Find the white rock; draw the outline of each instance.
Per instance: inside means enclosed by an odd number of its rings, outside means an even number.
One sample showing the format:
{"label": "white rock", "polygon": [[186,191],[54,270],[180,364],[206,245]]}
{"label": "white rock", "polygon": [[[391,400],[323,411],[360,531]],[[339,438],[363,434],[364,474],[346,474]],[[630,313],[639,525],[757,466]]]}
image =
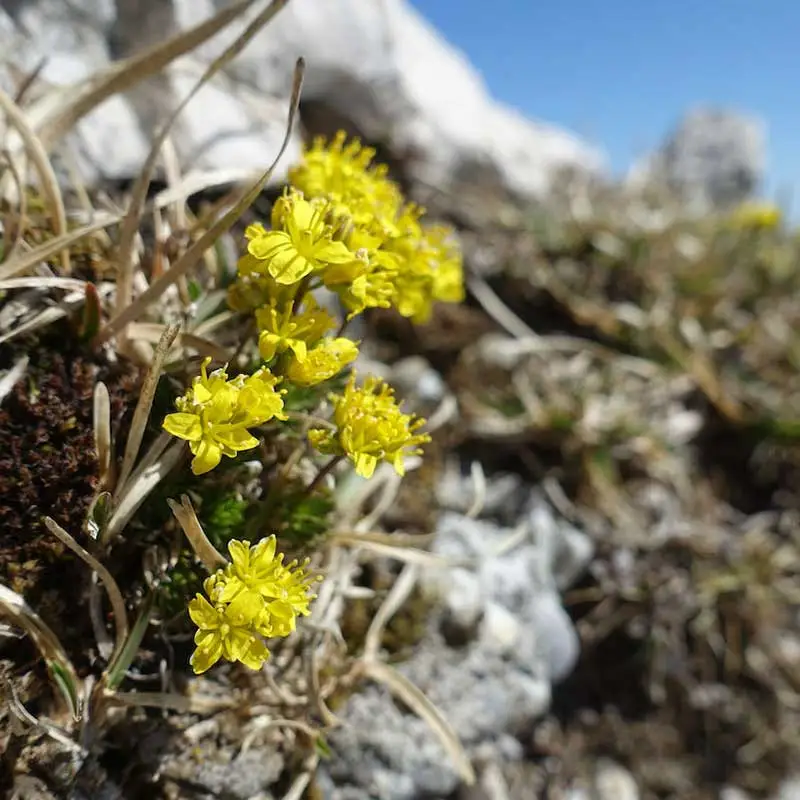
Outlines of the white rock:
{"label": "white rock", "polygon": [[783,781],[779,788],[774,800],[800,800],[800,776],[796,776],[790,777]]}
{"label": "white rock", "polygon": [[618,764],[609,760],[603,760],[597,764],[594,785],[595,800],[639,800],[640,794],[637,785],[630,772]]}
{"label": "white rock", "polygon": [[474,573],[463,569],[452,569],[440,574],[439,590],[443,598],[444,609],[451,623],[456,625],[460,630],[466,632],[476,628],[484,612],[485,599],[479,579]]}
{"label": "white rock", "polygon": [[443,398],[447,390],[446,384],[440,374],[422,356],[409,356],[398,361],[392,365],[391,376],[391,382],[403,396],[409,396],[419,401],[429,408],[439,403]]}
{"label": "white rock", "polygon": [[518,647],[521,637],[521,625],[518,619],[506,609],[497,603],[489,601],[486,605],[482,620],[480,634],[481,640],[489,650],[501,655],[510,653]]}
{"label": "white rock", "polygon": [[574,668],[580,654],[580,641],[571,619],[563,607],[559,596],[551,592],[544,592],[531,600],[526,610],[524,618],[536,633],[536,644],[538,652],[545,658],[548,676],[552,682],[558,682],[568,677]]}
{"label": "white rock", "polygon": [[633,168],[627,181],[633,186],[640,186],[652,181],[663,183],[685,201],[690,209],[702,212],[712,209],[724,209],[747,199],[757,191],[763,179],[766,163],[766,125],[762,120],[731,111],[709,108],[700,108],[687,114],[658,150]]}
{"label": "white rock", "polygon": [[719,800],[751,800],[751,796],[744,791],[736,787],[723,787],[720,792],[719,796]]}
{"label": "white rock", "polygon": [[[262,169],[276,154],[282,137],[295,58],[305,56],[304,107],[341,122],[382,144],[403,160],[411,178],[446,190],[477,182],[485,189],[532,198],[544,194],[564,166],[595,173],[605,161],[597,151],[566,131],[527,119],[492,100],[477,70],[404,0],[292,0],[216,79],[202,89],[183,113],[173,141],[184,170],[200,167],[225,169],[242,166]],[[196,24],[226,4],[223,0],[91,0],[77,5],[54,0],[28,0],[17,14],[18,30],[5,19],[0,28],[0,47],[23,69],[32,69],[44,54],[50,59],[43,76],[57,85],[78,80],[109,63],[112,55],[128,54],[176,31]],[[179,103],[197,76],[248,23],[252,16],[234,23],[171,69],[169,79],[142,86],[80,124],[78,133],[89,178],[132,176],[148,151],[141,139]],[[300,146],[297,131],[276,178],[280,178]],[[30,35],[22,42],[22,29]]]}
{"label": "white rock", "polygon": [[570,587],[590,563],[594,553],[594,545],[588,536],[564,520],[556,518],[551,506],[545,502],[539,493],[535,492],[532,497],[528,521],[532,536],[544,555],[548,574],[552,577],[558,589],[563,590]]}

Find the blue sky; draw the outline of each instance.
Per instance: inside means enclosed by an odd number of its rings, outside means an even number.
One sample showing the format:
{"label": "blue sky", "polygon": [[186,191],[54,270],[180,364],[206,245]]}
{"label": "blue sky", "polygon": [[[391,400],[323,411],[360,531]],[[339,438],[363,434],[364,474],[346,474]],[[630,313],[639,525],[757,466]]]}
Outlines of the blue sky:
{"label": "blue sky", "polygon": [[769,125],[769,171],[766,189],[771,196],[778,188],[789,187],[800,203],[800,0],[411,0],[412,4],[473,62],[483,75],[493,95],[531,116],[564,126],[600,145],[609,154],[614,170],[624,169],[638,156],[655,146],[685,110],[700,103],[737,108],[762,116]]}

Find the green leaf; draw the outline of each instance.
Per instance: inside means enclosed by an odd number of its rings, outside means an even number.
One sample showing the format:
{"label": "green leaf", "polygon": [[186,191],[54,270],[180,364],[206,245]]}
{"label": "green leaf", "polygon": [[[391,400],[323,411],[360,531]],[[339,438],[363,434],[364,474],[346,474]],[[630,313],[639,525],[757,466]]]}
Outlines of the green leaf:
{"label": "green leaf", "polygon": [[85,302],[83,308],[81,321],[78,333],[79,339],[84,342],[91,340],[97,333],[100,327],[101,317],[101,310],[99,294],[95,285],[87,282],[85,286]]}
{"label": "green leaf", "polygon": [[61,692],[67,703],[73,716],[76,721],[80,720],[82,716],[82,705],[77,688],[68,672],[57,662],[49,660],[46,663],[51,676]]}
{"label": "green leaf", "polygon": [[315,750],[322,760],[330,760],[334,755],[327,742],[321,734],[315,739]]}

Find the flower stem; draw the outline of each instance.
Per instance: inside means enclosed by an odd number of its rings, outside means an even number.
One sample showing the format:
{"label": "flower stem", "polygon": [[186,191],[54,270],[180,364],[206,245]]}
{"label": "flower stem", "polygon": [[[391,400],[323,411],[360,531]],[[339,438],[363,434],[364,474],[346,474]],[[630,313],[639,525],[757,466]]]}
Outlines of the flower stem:
{"label": "flower stem", "polygon": [[350,320],[346,317],[345,317],[336,333],[336,338],[343,336],[345,330],[349,324]]}
{"label": "flower stem", "polygon": [[304,296],[309,288],[311,281],[311,275],[306,275],[300,282],[298,286],[292,302],[292,314],[298,313],[299,308]]}
{"label": "flower stem", "polygon": [[313,480],[306,486],[305,494],[311,495],[328,474],[329,475],[338,463],[342,460],[343,456],[341,455],[337,455],[332,457],[326,465],[320,469],[320,470]]}

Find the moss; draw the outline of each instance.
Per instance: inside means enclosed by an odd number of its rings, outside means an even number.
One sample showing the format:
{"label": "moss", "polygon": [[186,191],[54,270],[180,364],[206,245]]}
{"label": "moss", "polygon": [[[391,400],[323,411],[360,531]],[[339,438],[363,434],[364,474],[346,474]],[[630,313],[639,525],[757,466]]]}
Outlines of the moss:
{"label": "moss", "polygon": [[112,436],[124,440],[125,420],[130,408],[129,398],[134,397],[139,373],[125,364],[111,366],[80,345],[67,324],[55,326],[47,335],[0,348],[0,368],[9,368],[19,357],[21,347],[29,357],[28,370],[0,405],[0,579],[35,606],[46,622],[63,631],[65,641],[78,632],[64,625],[66,611],[79,601],[89,576],[85,565],[79,562],[43,527],[42,518],[48,515],[84,544],[89,544],[83,528],[99,479],[93,427],[93,394],[96,381],[103,380],[110,391]]}

